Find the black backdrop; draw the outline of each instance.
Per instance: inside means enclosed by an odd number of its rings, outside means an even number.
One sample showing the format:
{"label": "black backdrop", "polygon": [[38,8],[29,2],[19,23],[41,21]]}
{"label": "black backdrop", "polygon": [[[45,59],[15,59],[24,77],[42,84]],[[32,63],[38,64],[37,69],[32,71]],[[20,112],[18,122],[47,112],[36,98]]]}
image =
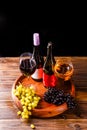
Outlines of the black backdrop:
{"label": "black backdrop", "polygon": [[[55,21],[53,24],[52,22],[52,26],[45,26],[44,21],[39,27],[39,24],[37,26],[37,19],[33,18],[31,22],[31,17],[25,11],[25,13],[21,11],[14,13],[10,11],[9,12],[6,10],[2,10],[0,13],[0,56],[4,57],[5,56],[19,56],[22,52],[27,51],[32,52],[33,48],[33,33],[38,32],[40,35],[41,49],[42,55],[46,55],[46,50],[47,44],[50,40],[51,41],[54,43],[54,47],[53,51],[54,55],[63,56],[87,56],[87,48],[86,50],[87,39],[86,37],[87,33],[84,31],[79,29],[75,30],[74,29],[64,30],[57,28],[61,25],[55,25]],[[40,24],[41,23],[41,19],[38,20]]]}

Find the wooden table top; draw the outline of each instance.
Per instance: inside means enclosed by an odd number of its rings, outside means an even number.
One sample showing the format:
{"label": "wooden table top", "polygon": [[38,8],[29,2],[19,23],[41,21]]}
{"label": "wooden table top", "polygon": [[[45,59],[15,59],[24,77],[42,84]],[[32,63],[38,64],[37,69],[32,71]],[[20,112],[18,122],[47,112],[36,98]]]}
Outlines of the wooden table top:
{"label": "wooden table top", "polygon": [[54,117],[43,119],[36,118],[32,117],[30,120],[30,122],[25,122],[20,118],[17,115],[18,108],[17,107],[16,108],[12,99],[11,90],[12,90],[12,86],[16,79],[19,77],[20,73],[18,66],[19,64],[19,57],[1,57],[0,60],[0,130],[31,130],[30,125],[32,123],[34,124],[37,130],[46,130],[44,129],[51,130],[64,130],[62,129],[69,130],[87,130],[87,57],[71,57],[73,65],[74,65],[74,73],[72,79],[72,80],[74,83],[76,91],[76,98],[78,101],[79,105],[79,109],[81,113],[81,117],[76,114],[70,111],[66,111],[60,115]]}

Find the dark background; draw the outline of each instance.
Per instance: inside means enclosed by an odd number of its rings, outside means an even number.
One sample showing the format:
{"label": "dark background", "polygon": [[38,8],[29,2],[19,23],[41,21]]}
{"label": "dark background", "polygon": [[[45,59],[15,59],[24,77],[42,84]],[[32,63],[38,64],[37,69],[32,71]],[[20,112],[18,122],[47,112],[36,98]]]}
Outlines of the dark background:
{"label": "dark background", "polygon": [[[31,17],[28,11],[20,10],[12,11],[14,10],[9,10],[9,11],[4,8],[0,12],[0,56],[5,57],[12,56],[18,56],[23,52],[27,51],[32,52],[33,50],[33,33],[38,32],[40,35],[41,49],[42,55],[46,55],[47,47],[47,43],[51,40],[54,44],[53,52],[55,56],[87,56],[87,50],[86,46],[87,42],[87,35],[86,31],[83,30],[85,29],[81,29],[81,24],[79,27],[79,23],[76,23],[75,28],[73,24],[70,25],[71,28],[67,29],[67,25],[60,22],[55,23],[56,19],[52,20],[43,16],[43,20],[39,14],[39,20],[38,17],[34,17],[34,12]],[[61,27],[66,26],[66,30],[64,27],[64,29]],[[72,29],[73,27],[73,31]],[[47,26],[48,25],[50,26]]]}

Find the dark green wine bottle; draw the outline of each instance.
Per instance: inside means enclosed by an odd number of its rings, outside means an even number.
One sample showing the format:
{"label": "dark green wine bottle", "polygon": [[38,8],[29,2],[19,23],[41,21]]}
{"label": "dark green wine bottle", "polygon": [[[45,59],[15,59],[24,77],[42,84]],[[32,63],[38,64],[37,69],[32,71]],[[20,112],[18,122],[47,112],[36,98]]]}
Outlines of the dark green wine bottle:
{"label": "dark green wine bottle", "polygon": [[39,33],[34,33],[33,36],[33,52],[32,56],[35,60],[37,65],[36,66],[36,72],[35,70],[34,74],[31,75],[32,78],[36,81],[42,81],[43,79],[43,70],[44,58],[41,54],[40,47],[40,38]]}
{"label": "dark green wine bottle", "polygon": [[55,59],[53,55],[52,50],[53,43],[51,42],[49,42],[47,46],[47,54],[43,67],[43,85],[46,87],[55,87],[57,82],[57,79],[55,75],[54,74],[53,68],[54,68],[55,63]]}

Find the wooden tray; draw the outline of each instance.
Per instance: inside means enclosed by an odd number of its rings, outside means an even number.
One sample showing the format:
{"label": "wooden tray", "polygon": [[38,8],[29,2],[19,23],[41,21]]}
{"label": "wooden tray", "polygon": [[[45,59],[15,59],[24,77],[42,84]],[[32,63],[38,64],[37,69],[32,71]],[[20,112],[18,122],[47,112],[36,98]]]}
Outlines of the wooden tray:
{"label": "wooden tray", "polygon": [[[48,103],[42,100],[38,106],[38,108],[34,108],[32,112],[32,115],[36,117],[44,118],[56,116],[62,113],[67,110],[68,110],[67,105],[68,104],[64,103],[63,104],[58,106],[51,104]],[[36,94],[40,96],[41,97],[43,96],[44,92],[48,91],[47,90],[43,85],[43,83],[41,82],[37,82],[32,79],[33,78],[28,79],[22,75],[18,77],[15,81],[12,87],[12,98],[16,106],[21,110],[22,110],[22,106],[18,98],[14,95],[13,90],[15,89],[16,85],[18,85],[20,81],[23,85],[28,86],[30,85],[28,84],[33,84]],[[71,83],[71,88],[69,90],[71,94],[71,95],[75,96],[75,88],[74,84]]]}

